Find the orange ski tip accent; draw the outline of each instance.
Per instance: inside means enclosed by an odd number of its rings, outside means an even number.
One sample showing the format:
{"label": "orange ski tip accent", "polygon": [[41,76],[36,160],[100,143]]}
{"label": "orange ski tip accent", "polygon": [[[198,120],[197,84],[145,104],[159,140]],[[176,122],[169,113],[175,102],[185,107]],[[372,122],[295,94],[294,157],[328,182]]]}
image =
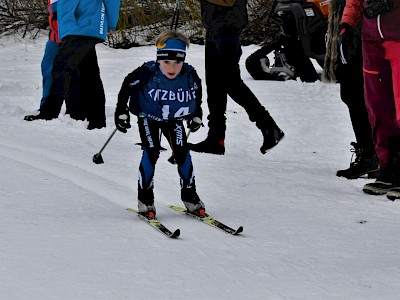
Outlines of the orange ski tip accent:
{"label": "orange ski tip accent", "polygon": [[379,71],[369,70],[365,68],[363,68],[363,70],[364,72],[370,74],[377,75],[380,73],[378,72]]}

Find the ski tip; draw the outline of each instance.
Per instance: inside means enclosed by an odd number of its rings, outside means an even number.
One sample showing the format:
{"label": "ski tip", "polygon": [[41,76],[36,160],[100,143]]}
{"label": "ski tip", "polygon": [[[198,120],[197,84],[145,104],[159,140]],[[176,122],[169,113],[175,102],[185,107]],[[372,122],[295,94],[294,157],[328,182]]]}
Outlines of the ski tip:
{"label": "ski tip", "polygon": [[177,229],[168,237],[173,238],[178,238],[180,235],[180,229]]}

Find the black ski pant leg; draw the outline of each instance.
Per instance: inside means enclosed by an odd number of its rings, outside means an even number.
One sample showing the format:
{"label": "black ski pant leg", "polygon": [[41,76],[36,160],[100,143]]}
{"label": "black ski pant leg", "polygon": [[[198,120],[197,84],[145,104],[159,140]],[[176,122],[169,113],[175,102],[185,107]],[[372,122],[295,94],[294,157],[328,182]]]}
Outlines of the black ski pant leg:
{"label": "black ski pant leg", "polygon": [[180,177],[180,184],[181,188],[195,188],[195,178],[194,174],[192,161],[190,153],[187,144],[187,138],[183,121],[179,120],[174,121],[169,121],[164,124],[165,131],[168,138],[170,142],[171,147],[173,151],[175,160],[177,164],[178,173]]}
{"label": "black ski pant leg", "polygon": [[226,122],[226,116],[225,116],[227,105],[227,91],[223,79],[226,74],[221,65],[221,56],[219,43],[214,37],[207,37],[205,48],[205,77],[207,89],[207,102],[209,111],[208,120],[208,125],[209,129],[208,136],[213,139],[221,140],[225,140]]}
{"label": "black ski pant leg", "polygon": [[75,70],[89,51],[101,40],[97,38],[82,36],[68,36],[64,38],[56,57],[54,61],[53,70],[53,80],[50,92],[49,99],[46,101],[41,109],[41,113],[47,115],[57,117],[60,111],[64,100],[67,94],[70,84],[71,73]]}
{"label": "black ski pant leg", "polygon": [[340,93],[342,101],[347,105],[349,112],[350,118],[357,143],[364,148],[367,153],[371,154],[375,153],[375,150],[372,138],[372,131],[365,103],[364,92],[364,84],[362,67],[361,63],[354,62],[347,65],[339,65],[339,74]]}
{"label": "black ski pant leg", "polygon": [[153,121],[146,118],[138,118],[138,127],[142,145],[143,152],[141,160],[139,167],[139,171],[138,188],[139,192],[153,189],[154,185],[153,181],[156,163],[159,157],[160,148],[159,131],[160,129],[159,122]]}
{"label": "black ski pant leg", "polygon": [[98,61],[96,51],[94,46],[88,52],[84,58],[81,62],[78,67],[81,78],[81,85],[82,97],[83,103],[82,108],[85,112],[85,113],[90,125],[94,126],[98,126],[105,125],[106,120],[105,111],[105,104],[106,102],[104,90],[102,82],[100,75],[100,69],[98,65]]}
{"label": "black ski pant leg", "polygon": [[237,103],[244,108],[248,115],[250,120],[254,122],[261,119],[265,118],[268,114],[264,106],[262,106],[257,98],[244,82],[241,78],[239,62],[242,52],[240,44],[240,38],[241,30],[234,28],[228,28],[217,33],[211,32],[207,32],[207,36],[205,54],[206,83],[208,96],[207,100],[209,111],[208,122],[209,130],[209,135],[218,139],[225,139],[226,119],[225,115],[227,106],[227,97],[228,95]]}
{"label": "black ski pant leg", "polygon": [[68,90],[67,95],[65,98],[66,110],[66,114],[69,114],[72,119],[79,120],[86,120],[86,112],[83,106],[83,100],[81,88],[81,84],[80,73],[78,69],[74,69],[71,74],[69,87]]}
{"label": "black ski pant leg", "polygon": [[221,53],[220,62],[221,68],[224,72],[224,75],[221,80],[229,96],[238,104],[244,108],[248,115],[250,120],[254,122],[265,117],[267,113],[265,109],[254,94],[244,82],[241,77],[239,62],[242,52],[240,44],[240,37],[241,31],[237,29],[232,29],[228,30],[221,31],[220,40]]}

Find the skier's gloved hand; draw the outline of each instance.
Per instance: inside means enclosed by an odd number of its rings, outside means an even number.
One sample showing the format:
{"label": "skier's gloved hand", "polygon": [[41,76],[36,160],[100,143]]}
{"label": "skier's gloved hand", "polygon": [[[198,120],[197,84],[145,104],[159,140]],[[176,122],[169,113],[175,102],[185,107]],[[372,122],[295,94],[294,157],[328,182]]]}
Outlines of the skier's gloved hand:
{"label": "skier's gloved hand", "polygon": [[188,129],[192,132],[196,132],[201,126],[204,126],[201,119],[198,117],[194,117],[193,119],[187,122],[187,125]]}
{"label": "skier's gloved hand", "polygon": [[353,35],[354,29],[347,23],[343,23],[339,26],[339,30],[338,45],[338,54],[340,57],[342,64],[349,64],[356,54],[355,43],[354,45]]}
{"label": "skier's gloved hand", "polygon": [[130,122],[130,118],[129,111],[127,108],[123,109],[119,109],[117,108],[114,115],[114,119],[117,130],[118,130],[121,132],[126,133],[127,131],[127,129],[131,128]]}

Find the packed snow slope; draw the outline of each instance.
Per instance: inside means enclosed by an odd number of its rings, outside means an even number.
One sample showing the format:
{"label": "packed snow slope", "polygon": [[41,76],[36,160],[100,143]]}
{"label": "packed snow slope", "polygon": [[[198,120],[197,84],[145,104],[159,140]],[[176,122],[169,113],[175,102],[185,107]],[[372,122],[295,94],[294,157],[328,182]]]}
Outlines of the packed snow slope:
{"label": "packed snow slope", "polygon": [[[132,128],[127,134],[117,133],[102,154],[105,163],[97,166],[91,160],[114,130],[113,117],[118,92],[125,76],[144,62],[155,58],[155,48],[151,46],[121,50],[111,49],[102,44],[97,46],[99,62],[107,99],[107,128],[89,131],[86,122],[73,120],[61,113],[58,120],[27,122],[22,117],[37,110],[41,96],[40,64],[47,36],[43,35],[36,39],[1,38],[0,44],[0,299],[226,299],[399,299],[400,291],[400,203],[388,201],[384,196],[372,196],[362,193],[362,186],[371,181],[366,179],[349,181],[335,176],[336,170],[348,167],[350,160],[350,143],[354,138],[346,106],[340,101],[338,84],[319,83],[254,81],[244,67],[245,58],[256,50],[256,46],[245,47],[241,62],[243,79],[267,108],[287,136],[278,146],[263,156],[259,151],[263,137],[241,107],[228,100],[226,151],[224,156],[192,153],[199,195],[206,205],[208,213],[232,227],[244,226],[244,233],[238,236],[231,236],[169,209],[168,204],[180,205],[179,182],[176,167],[167,162],[171,150],[163,152],[156,167],[155,193],[158,218],[170,229],[181,228],[181,236],[176,240],[166,238],[124,208],[136,206],[138,165],[141,157],[138,132],[132,116]],[[191,45],[186,60],[194,65],[204,83],[204,46]],[[202,141],[208,133],[206,127],[189,137],[190,142]],[[208,112],[205,97],[203,107],[206,117]],[[168,148],[167,141],[161,143]]]}

